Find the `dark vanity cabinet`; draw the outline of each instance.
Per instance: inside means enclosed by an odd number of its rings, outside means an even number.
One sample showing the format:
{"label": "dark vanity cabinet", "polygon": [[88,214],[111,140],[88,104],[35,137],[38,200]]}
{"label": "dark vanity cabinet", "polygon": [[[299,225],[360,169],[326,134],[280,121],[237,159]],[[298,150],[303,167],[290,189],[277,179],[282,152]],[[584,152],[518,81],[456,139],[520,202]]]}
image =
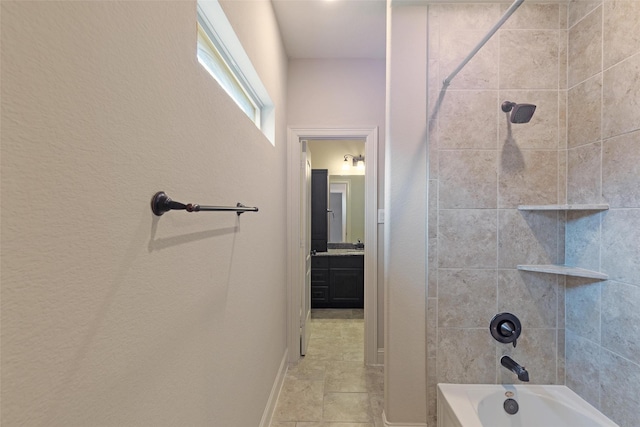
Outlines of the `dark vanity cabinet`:
{"label": "dark vanity cabinet", "polygon": [[328,204],[329,190],[328,169],[312,169],[311,184],[311,249],[320,252],[327,252],[328,230]]}
{"label": "dark vanity cabinet", "polygon": [[311,274],[311,302],[312,308],[363,308],[364,304],[364,257],[360,255],[348,255],[346,256],[313,256]]}

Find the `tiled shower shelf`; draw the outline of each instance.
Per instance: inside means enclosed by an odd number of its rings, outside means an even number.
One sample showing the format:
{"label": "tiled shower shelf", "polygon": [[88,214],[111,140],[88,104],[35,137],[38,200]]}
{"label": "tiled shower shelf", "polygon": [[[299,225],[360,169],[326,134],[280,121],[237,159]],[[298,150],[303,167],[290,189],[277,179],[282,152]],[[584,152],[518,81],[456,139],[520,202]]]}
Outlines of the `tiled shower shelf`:
{"label": "tiled shower shelf", "polygon": [[608,204],[558,204],[556,205],[519,205],[517,210],[526,210],[531,211],[535,210],[546,211],[571,211],[575,210],[592,211],[601,211],[610,209]]}
{"label": "tiled shower shelf", "polygon": [[574,267],[562,265],[518,265],[516,269],[527,271],[547,273],[561,275],[597,279],[604,280],[608,279],[608,275],[600,272]]}

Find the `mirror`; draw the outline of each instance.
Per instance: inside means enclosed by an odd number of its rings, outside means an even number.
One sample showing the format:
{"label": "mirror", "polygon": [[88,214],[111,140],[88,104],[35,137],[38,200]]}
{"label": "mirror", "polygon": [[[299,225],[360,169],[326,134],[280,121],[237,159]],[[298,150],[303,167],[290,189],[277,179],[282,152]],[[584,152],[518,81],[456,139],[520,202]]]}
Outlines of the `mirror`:
{"label": "mirror", "polygon": [[[365,145],[365,140],[342,140],[325,139],[323,140],[307,140],[311,156],[312,169],[327,169],[329,174],[328,215],[328,243],[355,243],[360,242],[365,243],[364,235],[365,161],[363,156]],[[358,159],[362,156],[364,160],[359,168],[354,158]]]}
{"label": "mirror", "polygon": [[330,187],[329,202],[329,243],[355,243],[359,240],[364,243],[364,186],[365,184],[364,175],[330,175],[329,180]]}

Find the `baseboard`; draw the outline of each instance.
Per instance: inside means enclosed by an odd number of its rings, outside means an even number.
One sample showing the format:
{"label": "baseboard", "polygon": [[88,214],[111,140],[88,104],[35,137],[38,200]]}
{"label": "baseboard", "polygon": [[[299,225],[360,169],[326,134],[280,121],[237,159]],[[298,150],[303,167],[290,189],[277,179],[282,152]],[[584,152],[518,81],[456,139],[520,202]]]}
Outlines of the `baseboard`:
{"label": "baseboard", "polygon": [[277,402],[284,380],[288,366],[287,361],[288,350],[286,348],[276,377],[269,397],[260,422],[259,427],[270,427],[271,421]]}
{"label": "baseboard", "polygon": [[386,416],[386,415],[383,410],[382,416],[383,420],[383,425],[386,427],[427,427],[427,423],[394,423],[387,421]]}
{"label": "baseboard", "polygon": [[384,365],[384,348],[378,348],[377,355],[377,365]]}

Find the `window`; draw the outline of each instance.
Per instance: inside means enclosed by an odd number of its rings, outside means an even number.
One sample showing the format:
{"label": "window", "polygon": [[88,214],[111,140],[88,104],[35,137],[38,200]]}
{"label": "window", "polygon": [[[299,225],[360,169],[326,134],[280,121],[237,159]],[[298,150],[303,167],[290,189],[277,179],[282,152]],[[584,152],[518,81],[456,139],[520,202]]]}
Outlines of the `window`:
{"label": "window", "polygon": [[265,88],[217,0],[200,0],[198,4],[198,34],[197,53],[198,61],[216,80],[236,103],[265,135],[274,146],[275,144],[275,123],[274,106]]}

